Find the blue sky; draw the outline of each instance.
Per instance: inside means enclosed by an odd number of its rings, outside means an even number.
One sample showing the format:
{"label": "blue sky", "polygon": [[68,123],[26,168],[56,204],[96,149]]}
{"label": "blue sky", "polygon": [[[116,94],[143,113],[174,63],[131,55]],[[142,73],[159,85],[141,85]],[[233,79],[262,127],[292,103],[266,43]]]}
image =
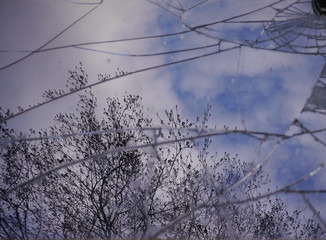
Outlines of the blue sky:
{"label": "blue sky", "polygon": [[[316,48],[305,50],[305,45],[312,42],[300,39],[293,48],[285,48],[277,49],[277,44],[270,40],[254,46],[254,39],[268,39],[262,29],[268,25],[261,22],[274,19],[285,20],[286,16],[275,16],[275,8],[262,8],[277,0],[258,1],[254,0],[239,0],[179,1],[186,11],[182,12],[175,9],[180,6],[174,1],[168,1],[174,8],[159,0],[152,1],[162,5],[165,9],[146,0],[105,0],[96,9],[44,47],[48,48],[87,42],[121,39],[186,31],[188,26],[193,26],[221,21],[220,23],[209,25],[210,29],[199,28],[197,32],[185,33],[167,37],[82,46],[98,50],[90,51],[73,47],[37,53],[14,65],[0,71],[0,105],[5,108],[15,109],[19,105],[26,107],[42,101],[41,96],[45,90],[63,88],[69,72],[81,61],[91,83],[96,82],[98,73],[114,75],[117,68],[129,72],[153,66],[206,54],[220,50],[218,54],[187,62],[156,69],[128,76],[94,87],[93,92],[100,98],[121,96],[126,92],[142,95],[144,104],[153,116],[177,105],[184,116],[193,119],[202,114],[207,104],[212,104],[212,117],[209,123],[222,129],[224,125],[234,128],[244,129],[243,120],[248,130],[269,131],[283,133],[289,131],[293,119],[299,118],[317,129],[325,126],[325,118],[300,113],[310,94],[324,64],[323,56],[316,52]],[[86,0],[67,1],[63,0],[0,0],[0,68],[27,54],[19,51],[32,51],[37,49],[83,15],[96,6],[90,4],[98,1]],[[310,136],[304,136],[281,146],[266,167],[266,171],[271,175],[273,186],[280,186],[305,173],[324,160],[325,148],[320,146]],[[70,96],[65,99],[51,103],[11,120],[8,124],[21,132],[31,128],[45,127],[51,124],[54,115],[59,112],[72,110],[76,101],[76,96]],[[240,137],[214,138],[214,145],[223,155],[225,151],[238,154],[245,161],[257,162],[262,155],[257,154],[257,149],[264,154],[271,148],[274,142],[261,144],[257,141],[247,141]],[[130,57],[123,54],[144,54],[177,50],[204,46],[218,43],[221,39],[220,45],[215,47],[171,54],[147,57]],[[316,189],[323,188],[325,170],[310,182]],[[254,13],[233,20],[248,22],[226,23],[222,20],[250,11]],[[306,20],[307,28],[297,27],[305,34],[312,34],[310,19]],[[286,0],[274,7],[280,9],[297,1],[292,0]],[[310,12],[310,4],[296,4],[305,11]],[[104,52],[114,52],[122,55],[112,55]],[[317,205],[321,210],[323,202],[319,201]],[[325,132],[321,137],[326,139]],[[204,3],[191,8],[201,2]]]}

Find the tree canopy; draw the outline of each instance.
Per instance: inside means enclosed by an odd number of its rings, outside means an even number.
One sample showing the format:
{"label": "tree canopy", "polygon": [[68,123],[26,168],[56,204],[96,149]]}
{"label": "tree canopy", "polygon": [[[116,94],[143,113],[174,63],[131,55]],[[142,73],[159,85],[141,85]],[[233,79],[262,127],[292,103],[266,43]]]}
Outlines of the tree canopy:
{"label": "tree canopy", "polygon": [[[220,239],[231,238],[260,239],[298,238],[307,239],[325,238],[326,234],[314,218],[303,218],[298,210],[292,212],[287,210],[281,199],[269,190],[262,190],[269,180],[267,175],[259,168],[254,171],[249,163],[243,162],[236,153],[212,153],[209,149],[212,143],[210,137],[196,138],[204,135],[210,115],[208,107],[204,115],[193,121],[184,118],[180,115],[177,107],[158,116],[161,126],[153,126],[153,122],[142,105],[140,96],[127,94],[121,99],[107,97],[105,109],[99,109],[97,100],[90,89],[79,95],[76,112],[56,114],[54,125],[42,130],[31,130],[27,141],[13,141],[21,135],[6,126],[5,119],[10,116],[10,112],[1,111],[1,138],[14,140],[3,144],[0,155],[1,163],[0,238],[9,239],[49,238],[54,239],[91,239],[95,238],[116,239],[143,239],[155,237],[170,239]],[[71,72],[66,86],[70,89],[80,88],[87,83],[87,77],[81,68]],[[48,98],[61,91],[46,91],[43,97]]]}

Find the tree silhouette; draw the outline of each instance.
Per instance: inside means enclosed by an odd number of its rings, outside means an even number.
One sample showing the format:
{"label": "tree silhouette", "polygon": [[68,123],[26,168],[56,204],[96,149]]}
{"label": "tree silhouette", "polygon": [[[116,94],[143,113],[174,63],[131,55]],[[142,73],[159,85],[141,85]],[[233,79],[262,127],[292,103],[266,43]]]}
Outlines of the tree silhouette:
{"label": "tree silhouette", "polygon": [[[211,140],[207,137],[200,140],[192,137],[193,133],[189,130],[205,129],[210,116],[208,108],[203,117],[193,122],[182,118],[177,109],[166,111],[163,117],[159,117],[160,127],[152,127],[152,121],[145,113],[139,96],[126,94],[121,102],[116,98],[107,98],[106,106],[102,112],[97,109],[98,102],[92,91],[85,91],[79,98],[75,113],[56,114],[55,124],[47,130],[36,131],[30,130],[31,137],[36,135],[39,141],[15,141],[17,137],[13,130],[6,128],[4,120],[1,126],[3,138],[14,140],[3,147],[1,153],[3,161],[1,171],[1,201],[0,234],[1,238],[60,238],[87,239],[91,238],[126,239],[147,238],[171,223],[176,222],[160,234],[162,238],[196,239],[227,238],[265,238],[269,239],[284,238],[323,238],[325,233],[315,219],[301,220],[299,210],[292,213],[287,211],[280,198],[271,195],[264,200],[237,202],[243,199],[254,198],[256,192],[269,181],[261,168],[249,176],[243,184],[234,186],[251,171],[250,165],[235,156],[225,153],[222,157],[209,151]],[[84,84],[87,79],[80,67],[69,76],[67,87],[74,89]],[[179,216],[187,216],[185,220],[175,221]],[[106,154],[102,154],[117,149],[122,150]],[[198,211],[192,212],[197,206],[202,206]],[[76,133],[90,133],[92,134],[74,135]],[[59,169],[50,173],[47,169]],[[168,144],[159,145],[160,141]],[[18,188],[11,190],[20,184]]]}

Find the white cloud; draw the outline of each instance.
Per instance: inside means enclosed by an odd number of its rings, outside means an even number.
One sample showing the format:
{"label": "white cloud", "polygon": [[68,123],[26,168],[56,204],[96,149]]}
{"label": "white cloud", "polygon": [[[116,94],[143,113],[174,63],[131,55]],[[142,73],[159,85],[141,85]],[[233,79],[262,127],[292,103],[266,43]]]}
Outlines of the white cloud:
{"label": "white cloud", "polygon": [[[3,107],[14,108],[19,105],[26,107],[40,101],[43,90],[63,88],[68,75],[68,70],[72,70],[81,60],[91,82],[97,80],[97,74],[101,73],[115,75],[117,68],[129,72],[164,63],[165,57],[135,58],[109,55],[73,48],[69,48],[48,52],[38,53],[12,67],[6,69],[0,72],[0,76],[7,88],[1,88],[0,99]],[[93,41],[111,40],[150,35],[161,33],[157,20],[157,12],[152,4],[142,1],[117,1],[105,1],[96,10],[76,24],[49,45],[56,46]],[[66,1],[57,1],[50,4],[34,0],[34,4],[29,8],[11,3],[6,5],[3,11],[15,11],[22,16],[11,21],[15,15],[6,15],[6,25],[3,21],[0,29],[6,29],[7,40],[2,38],[2,48],[9,49],[24,49],[31,50],[36,49],[79,17],[91,9],[94,5],[84,5],[76,4]],[[142,95],[144,104],[148,106],[153,112],[161,111],[166,108],[170,108],[179,103],[175,94],[172,90],[171,79],[168,72],[159,70],[133,75],[105,83],[93,88],[94,91],[100,92],[103,97],[121,95],[125,92],[129,92]],[[160,39],[151,40],[133,41],[101,45],[99,49],[120,53],[147,53],[163,51],[165,47],[160,43]],[[44,124],[51,119],[57,111],[48,112],[50,108],[65,111],[60,100],[41,108],[37,111],[44,111],[48,116],[48,120],[44,119]],[[20,124],[21,128],[37,127],[43,124],[35,124],[35,119]],[[9,63],[7,59],[0,58],[1,64]],[[25,27],[28,31],[23,30],[22,22],[27,23]],[[17,38],[25,43],[10,40]],[[44,28],[35,27],[40,23]],[[90,47],[97,49],[98,45]],[[51,10],[51,14],[45,15]],[[15,32],[9,29],[17,29]],[[29,28],[29,24],[34,26]]]}

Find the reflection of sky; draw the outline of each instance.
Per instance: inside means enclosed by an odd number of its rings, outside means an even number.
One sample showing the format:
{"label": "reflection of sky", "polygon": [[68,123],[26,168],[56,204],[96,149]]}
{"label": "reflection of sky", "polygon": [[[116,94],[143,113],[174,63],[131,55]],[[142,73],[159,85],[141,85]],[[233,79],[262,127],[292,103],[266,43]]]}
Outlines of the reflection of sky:
{"label": "reflection of sky", "polygon": [[[300,113],[318,77],[323,65],[323,59],[317,56],[252,49],[250,44],[242,42],[244,46],[215,55],[183,63],[128,76],[94,87],[93,91],[99,96],[121,96],[125,91],[143,96],[143,103],[154,114],[178,105],[184,115],[193,119],[204,110],[207,104],[212,104],[212,118],[209,123],[220,128],[225,126],[244,128],[243,121],[248,130],[269,131],[283,133],[288,130],[293,120],[298,117],[315,128],[323,128],[325,119]],[[181,20],[192,26],[218,21],[265,6],[267,1],[211,1],[178,15],[179,12],[166,6],[173,14],[155,5],[143,0],[127,1],[106,1],[95,10],[62,34],[46,47],[52,47],[87,42],[120,39],[182,31],[188,30],[182,25]],[[150,57],[129,57],[84,50],[71,47],[57,50],[38,53],[13,66],[0,71],[0,100],[1,106],[14,108],[18,105],[27,106],[41,101],[42,92],[49,89],[63,88],[69,71],[81,61],[92,82],[96,82],[98,73],[108,73],[113,75],[118,68],[128,72],[152,66],[202,55],[220,49],[216,47],[193,51]],[[13,50],[33,50],[38,48],[74,21],[94,7],[94,5],[84,5],[66,1],[22,0],[18,1],[0,0],[0,26],[2,34],[0,38],[0,50],[12,50],[7,52],[0,52],[0,65],[3,66],[26,54]],[[235,47],[238,39],[256,40],[263,29],[263,24],[257,23],[236,23],[211,25],[209,29],[198,29],[210,36],[188,33],[168,37],[85,46],[103,51],[127,54],[137,54],[168,51],[203,46],[216,43],[212,37],[230,38],[231,42],[222,41],[221,49]],[[293,180],[317,166],[324,158],[325,148],[318,145],[313,139],[306,136],[294,141],[286,141],[275,153],[265,171],[270,173],[274,183],[280,186]],[[73,110],[75,97],[68,97],[12,120],[10,124],[20,130],[46,126],[56,112]],[[247,161],[258,160],[255,152],[259,146],[259,142],[242,137],[229,136],[222,138],[214,138],[214,146],[222,154],[226,151],[239,152],[240,158]],[[272,19],[276,11],[268,7],[237,20],[261,20]],[[305,187],[323,188],[324,176],[320,173],[317,177],[302,185]],[[185,9],[195,5],[198,1],[183,1]],[[275,48],[275,43],[265,42],[258,47]],[[260,147],[263,152],[271,146],[267,144]],[[282,1],[283,6],[295,1]],[[296,42],[302,45],[304,40],[300,39]],[[292,51],[283,47],[282,51]],[[266,39],[265,33],[260,39]]]}

